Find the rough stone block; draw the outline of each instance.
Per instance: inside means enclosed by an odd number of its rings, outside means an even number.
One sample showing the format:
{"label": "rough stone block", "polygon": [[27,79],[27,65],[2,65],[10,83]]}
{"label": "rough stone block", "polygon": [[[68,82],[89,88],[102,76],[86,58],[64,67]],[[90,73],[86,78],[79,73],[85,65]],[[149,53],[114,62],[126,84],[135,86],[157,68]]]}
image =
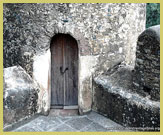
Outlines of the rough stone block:
{"label": "rough stone block", "polygon": [[138,38],[136,54],[136,59],[135,70],[133,80],[133,84],[134,86],[137,82],[140,86],[141,87],[136,87],[135,85],[135,90],[139,93],[146,96],[150,96],[152,100],[160,100],[160,25],[155,25],[157,26],[153,26],[145,30]]}
{"label": "rough stone block", "polygon": [[[147,131],[152,130],[156,131],[159,130],[160,126],[160,102],[154,101],[146,97],[144,97],[134,92],[124,85],[126,85],[127,84],[114,84],[114,80],[112,80],[112,76],[117,76],[114,74],[119,74],[115,72],[113,74],[107,75],[102,75],[95,78],[93,82],[94,90],[94,95],[93,110],[94,110],[108,117],[112,120],[127,127],[132,127],[136,130],[145,130]],[[122,77],[121,79],[124,81]]]}
{"label": "rough stone block", "polygon": [[39,87],[37,85],[32,79],[25,71],[22,67],[18,66],[14,66],[12,67],[4,68],[3,83],[4,87],[3,92],[3,113],[4,113],[3,117],[4,123],[4,127],[15,123],[31,116],[36,113],[37,109],[37,103]]}

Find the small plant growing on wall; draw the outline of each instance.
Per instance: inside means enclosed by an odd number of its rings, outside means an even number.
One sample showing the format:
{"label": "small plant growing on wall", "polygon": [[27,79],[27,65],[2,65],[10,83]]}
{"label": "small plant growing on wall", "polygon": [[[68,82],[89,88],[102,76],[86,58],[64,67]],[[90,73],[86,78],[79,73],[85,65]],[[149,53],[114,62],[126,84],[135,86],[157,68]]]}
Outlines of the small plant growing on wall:
{"label": "small plant growing on wall", "polygon": [[147,3],[146,8],[146,28],[148,28],[148,27],[160,24],[160,3]]}

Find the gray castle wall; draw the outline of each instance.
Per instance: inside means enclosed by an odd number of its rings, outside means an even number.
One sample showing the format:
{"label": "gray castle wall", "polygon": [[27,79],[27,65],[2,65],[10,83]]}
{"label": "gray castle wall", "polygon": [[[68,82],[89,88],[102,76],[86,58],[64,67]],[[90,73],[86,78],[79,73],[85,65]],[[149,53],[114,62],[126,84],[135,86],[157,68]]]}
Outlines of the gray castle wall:
{"label": "gray castle wall", "polygon": [[29,74],[37,81],[41,88],[38,98],[38,111],[47,113],[50,108],[50,87],[48,81],[50,77],[49,66],[50,68],[50,54],[49,50],[51,38],[56,34],[59,33],[69,34],[77,40],[79,49],[79,108],[81,113],[90,111],[92,106],[92,77],[96,77],[98,75],[103,73],[119,63],[124,63],[134,68],[135,62],[136,43],[138,35],[145,29],[146,7],[146,3],[108,3],[92,4],[88,3],[84,4],[60,4],[41,4],[37,3],[33,4],[6,4],[3,5],[3,30],[4,34],[3,45],[3,60],[4,68],[16,65],[22,66],[27,72]]}

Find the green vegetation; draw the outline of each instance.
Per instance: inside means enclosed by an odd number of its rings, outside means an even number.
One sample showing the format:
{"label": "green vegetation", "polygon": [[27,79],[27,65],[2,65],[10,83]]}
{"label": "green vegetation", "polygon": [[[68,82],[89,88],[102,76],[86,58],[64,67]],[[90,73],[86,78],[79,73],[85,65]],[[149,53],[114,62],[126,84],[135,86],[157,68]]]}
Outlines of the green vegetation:
{"label": "green vegetation", "polygon": [[151,26],[160,24],[160,3],[147,3],[146,10],[146,28],[150,27]]}

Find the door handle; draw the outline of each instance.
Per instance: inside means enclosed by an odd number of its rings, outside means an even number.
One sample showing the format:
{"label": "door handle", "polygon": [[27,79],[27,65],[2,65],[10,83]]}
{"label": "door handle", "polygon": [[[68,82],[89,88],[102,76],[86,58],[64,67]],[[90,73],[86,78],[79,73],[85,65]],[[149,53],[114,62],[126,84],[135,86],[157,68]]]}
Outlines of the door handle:
{"label": "door handle", "polygon": [[68,70],[68,68],[67,66],[63,72],[63,67],[60,67],[60,73],[63,74]]}

